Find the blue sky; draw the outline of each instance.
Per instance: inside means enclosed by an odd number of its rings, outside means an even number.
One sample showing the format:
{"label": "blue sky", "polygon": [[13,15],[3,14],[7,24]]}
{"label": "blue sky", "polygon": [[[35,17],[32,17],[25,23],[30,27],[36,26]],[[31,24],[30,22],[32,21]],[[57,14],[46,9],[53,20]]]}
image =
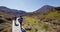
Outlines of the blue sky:
{"label": "blue sky", "polygon": [[45,5],[58,6],[60,6],[60,0],[0,0],[0,6],[5,6],[9,8],[14,9],[23,10],[27,12],[31,12],[35,11]]}

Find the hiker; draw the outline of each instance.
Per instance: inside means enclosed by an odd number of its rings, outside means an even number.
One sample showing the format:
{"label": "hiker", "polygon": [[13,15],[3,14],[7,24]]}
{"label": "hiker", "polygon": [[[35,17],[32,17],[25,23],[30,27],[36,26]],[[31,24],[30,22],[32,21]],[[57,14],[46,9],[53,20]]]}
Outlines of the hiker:
{"label": "hiker", "polygon": [[21,15],[18,20],[22,27],[23,18]]}
{"label": "hiker", "polygon": [[23,17],[21,15],[18,20],[20,24],[21,30],[22,28]]}
{"label": "hiker", "polygon": [[14,17],[15,25],[16,27],[16,21],[17,17],[15,15]]}
{"label": "hiker", "polygon": [[14,18],[15,22],[17,18],[15,15]]}

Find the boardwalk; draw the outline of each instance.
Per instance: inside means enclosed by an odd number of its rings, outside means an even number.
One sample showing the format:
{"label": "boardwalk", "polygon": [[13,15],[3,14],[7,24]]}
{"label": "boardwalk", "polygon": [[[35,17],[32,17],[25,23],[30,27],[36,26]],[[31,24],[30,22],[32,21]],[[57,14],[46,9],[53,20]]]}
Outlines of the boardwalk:
{"label": "boardwalk", "polygon": [[15,26],[15,22],[13,19],[12,26],[12,32],[22,32],[20,26],[19,21],[18,23],[18,18],[15,20],[17,21],[16,24],[18,24],[18,26]]}

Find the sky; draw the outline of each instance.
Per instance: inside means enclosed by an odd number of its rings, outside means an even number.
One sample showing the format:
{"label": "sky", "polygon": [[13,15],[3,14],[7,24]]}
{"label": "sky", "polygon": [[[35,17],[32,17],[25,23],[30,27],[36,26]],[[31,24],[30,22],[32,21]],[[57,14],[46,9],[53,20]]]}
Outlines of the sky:
{"label": "sky", "polygon": [[32,12],[37,10],[43,6],[46,5],[56,6],[60,6],[60,0],[0,0],[0,6],[5,6],[12,9],[22,10],[28,12]]}

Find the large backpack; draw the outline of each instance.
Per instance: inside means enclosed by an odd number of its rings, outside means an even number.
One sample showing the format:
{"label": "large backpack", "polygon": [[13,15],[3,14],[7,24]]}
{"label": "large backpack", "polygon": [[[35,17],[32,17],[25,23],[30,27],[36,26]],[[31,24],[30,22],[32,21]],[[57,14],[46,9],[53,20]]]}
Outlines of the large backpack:
{"label": "large backpack", "polygon": [[21,22],[23,21],[23,18],[19,18],[18,21]]}

